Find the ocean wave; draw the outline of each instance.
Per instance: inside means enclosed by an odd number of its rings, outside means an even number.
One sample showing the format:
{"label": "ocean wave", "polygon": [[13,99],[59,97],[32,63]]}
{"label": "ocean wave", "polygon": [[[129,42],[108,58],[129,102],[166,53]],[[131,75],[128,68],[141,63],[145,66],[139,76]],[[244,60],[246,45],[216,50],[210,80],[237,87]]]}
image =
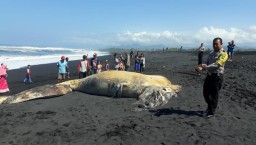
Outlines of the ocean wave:
{"label": "ocean wave", "polygon": [[26,52],[24,53],[31,52],[38,52],[47,51],[52,52],[65,51],[69,52],[78,53],[87,51],[89,50],[83,49],[68,48],[54,47],[39,47],[23,46],[0,46],[0,51],[13,52],[13,51],[20,52]]}
{"label": "ocean wave", "polygon": [[40,47],[20,46],[0,46],[0,63],[4,63],[8,65],[9,69],[15,69],[23,67],[27,65],[27,64],[36,65],[40,64],[53,63],[59,61],[61,56],[63,55],[70,58],[70,60],[75,60],[82,59],[82,56],[88,54],[89,58],[93,56],[93,53],[97,53],[99,57],[100,56],[107,55],[109,54],[107,52],[95,51],[83,49],[62,48],[50,47]]}

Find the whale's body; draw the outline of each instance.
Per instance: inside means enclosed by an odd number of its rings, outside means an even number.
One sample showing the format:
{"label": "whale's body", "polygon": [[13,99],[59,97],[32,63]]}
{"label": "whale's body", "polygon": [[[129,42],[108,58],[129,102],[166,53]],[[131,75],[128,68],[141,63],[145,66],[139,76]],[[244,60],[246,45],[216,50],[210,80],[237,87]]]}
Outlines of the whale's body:
{"label": "whale's body", "polygon": [[90,76],[83,79],[72,80],[57,84],[53,85],[48,85],[36,87],[22,92],[17,94],[13,96],[3,97],[0,100],[0,104],[17,103],[22,102],[34,99],[45,98],[64,95],[70,92],[75,91],[83,92],[89,94],[105,96],[116,97],[139,98],[136,104],[138,104],[143,108],[153,108],[157,106],[161,106],[165,104],[169,101],[171,97],[181,90],[181,86],[172,84],[168,79],[162,76],[154,75],[149,75],[141,74],[133,72],[119,71],[106,71],[101,73]]}

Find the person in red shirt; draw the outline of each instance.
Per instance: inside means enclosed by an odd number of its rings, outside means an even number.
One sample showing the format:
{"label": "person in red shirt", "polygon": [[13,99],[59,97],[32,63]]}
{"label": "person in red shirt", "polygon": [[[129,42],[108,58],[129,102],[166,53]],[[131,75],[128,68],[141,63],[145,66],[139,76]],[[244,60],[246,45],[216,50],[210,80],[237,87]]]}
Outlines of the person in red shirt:
{"label": "person in red shirt", "polygon": [[30,65],[28,65],[26,71],[24,82],[24,84],[27,84],[28,81],[29,84],[32,83],[31,74]]}

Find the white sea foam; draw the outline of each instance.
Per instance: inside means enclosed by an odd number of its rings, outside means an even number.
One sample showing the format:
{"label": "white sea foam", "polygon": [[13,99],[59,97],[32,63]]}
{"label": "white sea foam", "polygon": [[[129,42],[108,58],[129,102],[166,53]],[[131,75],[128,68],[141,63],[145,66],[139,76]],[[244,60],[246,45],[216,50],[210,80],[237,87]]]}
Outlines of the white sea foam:
{"label": "white sea foam", "polygon": [[[28,64],[33,65],[43,64],[52,63],[59,61],[61,56],[63,55],[70,58],[69,59],[70,61],[75,60],[81,59],[83,54],[84,55],[88,54],[89,58],[93,56],[93,53],[97,53],[98,56],[108,55],[108,53],[106,52],[95,51],[83,49],[62,48],[48,47],[40,47],[20,46],[0,46],[0,51],[5,52],[5,53],[0,54],[0,63],[3,63],[7,65],[9,69],[16,69],[24,67],[28,65]],[[47,50],[47,53],[43,52]]]}

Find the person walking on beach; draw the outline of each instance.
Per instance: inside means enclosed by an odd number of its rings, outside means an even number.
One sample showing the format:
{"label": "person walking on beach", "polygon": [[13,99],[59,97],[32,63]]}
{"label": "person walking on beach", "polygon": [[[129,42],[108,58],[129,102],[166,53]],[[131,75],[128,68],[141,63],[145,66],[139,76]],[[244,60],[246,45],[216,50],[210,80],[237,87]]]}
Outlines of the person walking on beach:
{"label": "person walking on beach", "polygon": [[107,59],[105,62],[105,71],[108,71],[109,69],[109,64]]}
{"label": "person walking on beach", "polygon": [[99,61],[97,57],[97,53],[95,53],[94,52],[93,57],[91,60],[91,64],[92,70],[94,74],[98,74],[97,73],[98,68],[97,68]]}
{"label": "person walking on beach", "polygon": [[24,84],[27,84],[27,81],[30,85],[32,82],[31,75],[31,71],[30,67],[32,66],[28,65],[27,64],[26,74],[25,75]]}
{"label": "person walking on beach", "polygon": [[214,116],[216,111],[217,105],[218,103],[219,93],[221,89],[223,81],[224,67],[226,60],[227,62],[228,56],[228,55],[224,50],[222,46],[222,39],[220,38],[216,38],[214,39],[213,40],[213,50],[208,56],[206,64],[202,64],[200,69],[200,67],[199,66],[199,70],[206,70],[207,72],[207,76],[204,82],[203,87],[203,93],[205,100],[207,104],[208,105],[206,114],[208,118]]}
{"label": "person walking on beach", "polygon": [[143,53],[141,53],[140,62],[140,72],[143,73],[145,68],[145,57]]}
{"label": "person walking on beach", "polygon": [[203,56],[205,49],[204,45],[202,42],[200,46],[198,49],[198,65],[201,65],[202,63]]}
{"label": "person walking on beach", "polygon": [[140,72],[140,58],[139,51],[137,51],[137,55],[135,57],[135,72]]}
{"label": "person walking on beach", "polygon": [[90,64],[88,58],[87,60],[87,55],[83,55],[83,59],[80,61],[78,65],[79,79],[84,78],[88,75],[88,72],[90,72]]}
{"label": "person walking on beach", "polygon": [[235,48],[234,40],[232,40],[230,46],[230,50],[229,54],[230,52],[229,57],[229,61],[232,61],[233,57],[233,52]]}
{"label": "person walking on beach", "polygon": [[125,63],[125,71],[128,71],[130,66],[130,56],[126,51],[125,55],[126,57],[124,61]]}
{"label": "person walking on beach", "polygon": [[58,71],[58,83],[60,83],[60,82],[65,80],[66,76],[65,78],[67,72],[66,71],[67,63],[65,59],[65,56],[62,56],[60,61],[57,63]]}
{"label": "person walking on beach", "polygon": [[68,63],[69,59],[70,58],[66,57],[67,67],[66,65],[67,78],[70,79],[70,75]]}
{"label": "person walking on beach", "polygon": [[9,89],[8,84],[6,80],[7,76],[7,72],[6,72],[8,68],[7,67],[7,66],[2,63],[0,69],[0,93],[4,93],[9,92]]}

